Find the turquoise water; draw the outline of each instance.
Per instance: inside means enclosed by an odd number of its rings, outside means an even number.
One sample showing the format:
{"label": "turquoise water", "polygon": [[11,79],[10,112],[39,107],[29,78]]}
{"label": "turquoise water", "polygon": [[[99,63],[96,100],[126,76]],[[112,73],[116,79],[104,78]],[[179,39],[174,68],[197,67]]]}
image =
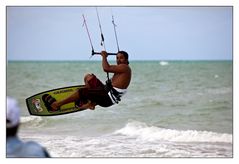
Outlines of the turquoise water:
{"label": "turquoise water", "polygon": [[26,98],[39,92],[61,87],[83,84],[83,78],[86,73],[94,73],[101,81],[106,81],[106,76],[101,67],[101,63],[97,61],[86,62],[86,61],[73,62],[9,62],[7,66],[7,95],[14,97],[18,100],[21,110],[22,117],[21,118],[22,125],[20,131],[20,136],[26,140],[31,139],[38,141],[47,147],[52,155],[56,157],[232,157],[233,111],[232,105],[233,101],[232,92],[232,72],[233,70],[232,61],[169,61],[165,62],[159,61],[134,61],[130,62],[133,74],[132,80],[128,92],[119,105],[115,105],[109,108],[105,108],[97,107],[95,111],[88,111],[80,112],[54,117],[38,117],[30,116],[27,110],[25,103]]}

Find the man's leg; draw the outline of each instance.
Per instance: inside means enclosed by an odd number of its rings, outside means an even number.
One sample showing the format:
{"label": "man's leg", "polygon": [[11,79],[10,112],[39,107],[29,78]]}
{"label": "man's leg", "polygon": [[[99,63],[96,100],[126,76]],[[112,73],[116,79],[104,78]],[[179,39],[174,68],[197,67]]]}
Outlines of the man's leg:
{"label": "man's leg", "polygon": [[[77,91],[68,97],[62,100],[57,101],[51,104],[51,107],[54,109],[52,110],[56,110],[63,105],[66,104],[73,102],[74,102],[80,99],[79,92],[79,90],[77,90]],[[85,74],[84,80],[86,87],[86,88],[90,88],[91,87],[89,83],[88,82],[95,76],[91,74],[87,74],[86,76]],[[88,105],[84,107],[90,107],[88,108],[92,109],[96,106],[95,105],[94,103],[88,103],[90,102],[87,103]]]}
{"label": "man's leg", "polygon": [[[84,78],[84,80],[86,88],[90,88],[94,87],[93,88],[97,86],[94,86],[94,82],[92,85],[92,82],[89,82],[96,76],[92,74],[86,74]],[[81,107],[85,109],[86,108],[90,108],[88,109],[94,110],[96,105],[96,103],[89,101],[88,100],[87,104],[85,104]]]}
{"label": "man's leg", "polygon": [[88,88],[95,87],[90,84],[90,80],[93,80],[91,79],[95,76],[91,74],[86,74],[84,78],[85,86]]}
{"label": "man's leg", "polygon": [[66,104],[73,102],[77,100],[79,100],[79,92],[77,89],[77,91],[68,97],[62,100],[56,101],[51,104],[51,107],[54,109],[52,110],[56,110],[63,105]]}

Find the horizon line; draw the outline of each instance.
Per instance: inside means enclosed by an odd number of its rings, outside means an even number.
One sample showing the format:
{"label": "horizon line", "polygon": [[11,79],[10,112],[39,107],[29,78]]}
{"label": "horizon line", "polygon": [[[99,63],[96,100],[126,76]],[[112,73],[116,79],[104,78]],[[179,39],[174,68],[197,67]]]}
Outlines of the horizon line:
{"label": "horizon line", "polygon": [[[134,60],[129,60],[129,62],[133,62],[137,61],[135,62],[142,61],[233,61],[233,59],[132,59]],[[50,60],[52,59],[48,60],[22,60],[16,59],[12,60],[12,59],[10,60],[5,60],[8,62],[82,62],[80,61],[85,62],[90,62],[92,61],[97,62],[101,62],[101,60]],[[116,61],[114,60],[107,60],[110,61]]]}

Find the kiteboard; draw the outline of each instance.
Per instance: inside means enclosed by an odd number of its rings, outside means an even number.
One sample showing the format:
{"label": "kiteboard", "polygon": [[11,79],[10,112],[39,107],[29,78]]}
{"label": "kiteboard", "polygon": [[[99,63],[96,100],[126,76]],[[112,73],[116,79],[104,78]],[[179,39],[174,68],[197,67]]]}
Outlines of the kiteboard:
{"label": "kiteboard", "polygon": [[57,100],[61,100],[67,97],[75,92],[79,89],[84,87],[84,85],[79,85],[77,86],[71,86],[69,87],[59,88],[43,92],[36,94],[26,99],[26,103],[28,110],[31,115],[40,116],[52,116],[64,114],[86,110],[84,109],[80,109],[76,103],[76,102],[69,103],[62,106],[58,109],[54,111],[51,108],[46,102],[45,100],[47,95],[53,98],[57,101]]}

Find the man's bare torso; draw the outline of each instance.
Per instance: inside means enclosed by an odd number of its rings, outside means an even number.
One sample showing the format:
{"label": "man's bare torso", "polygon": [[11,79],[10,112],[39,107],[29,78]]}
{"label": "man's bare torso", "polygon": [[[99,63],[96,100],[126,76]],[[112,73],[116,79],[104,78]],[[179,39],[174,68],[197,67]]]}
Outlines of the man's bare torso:
{"label": "man's bare torso", "polygon": [[131,80],[131,69],[128,65],[124,64],[124,66],[128,69],[126,69],[127,71],[120,73],[114,73],[113,77],[112,78],[112,86],[118,88],[122,89],[126,89],[129,85]]}

